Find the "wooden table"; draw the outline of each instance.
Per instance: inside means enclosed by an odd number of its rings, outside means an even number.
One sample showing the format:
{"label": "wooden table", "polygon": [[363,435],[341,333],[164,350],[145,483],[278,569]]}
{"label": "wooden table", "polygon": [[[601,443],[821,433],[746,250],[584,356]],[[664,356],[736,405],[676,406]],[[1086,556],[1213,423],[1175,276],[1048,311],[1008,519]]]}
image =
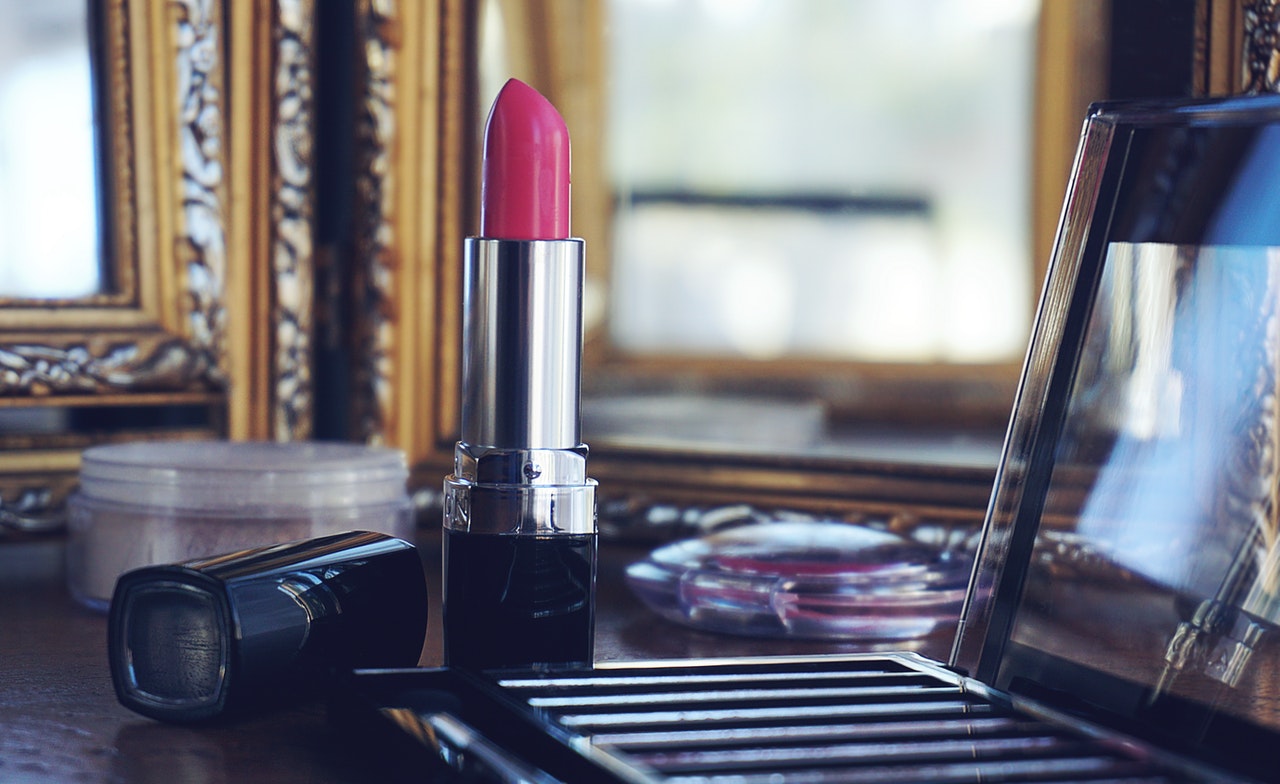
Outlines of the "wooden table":
{"label": "wooden table", "polygon": [[[170,726],[137,716],[117,704],[108,673],[105,617],[76,605],[65,588],[64,541],[57,539],[0,543],[0,782],[164,782],[168,784],[232,782],[355,782],[368,780],[367,760],[329,725],[321,702],[250,718],[227,726]],[[856,645],[739,638],[694,631],[659,620],[632,596],[622,580],[625,566],[645,554],[645,548],[605,542],[600,551],[596,657],[599,661],[861,651]],[[420,662],[427,667],[440,663],[439,537],[424,533],[419,544],[429,574],[433,602],[427,642]],[[925,640],[921,653],[945,659],[951,642],[949,633]]]}

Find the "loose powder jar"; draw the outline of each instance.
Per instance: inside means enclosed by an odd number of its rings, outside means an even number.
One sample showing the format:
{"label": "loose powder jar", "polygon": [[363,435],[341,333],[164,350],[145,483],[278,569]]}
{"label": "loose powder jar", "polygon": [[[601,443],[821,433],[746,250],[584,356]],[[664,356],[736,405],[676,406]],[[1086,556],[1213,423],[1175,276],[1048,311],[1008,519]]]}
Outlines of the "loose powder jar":
{"label": "loose powder jar", "polygon": [[124,572],[142,566],[185,561],[221,553],[355,530],[373,531],[411,540],[413,528],[412,511],[406,487],[408,473],[403,452],[354,444],[315,442],[275,443],[218,441],[133,443],[90,448],[83,453],[79,489],[69,500],[68,583],[75,598],[99,611],[108,608],[117,577]]}

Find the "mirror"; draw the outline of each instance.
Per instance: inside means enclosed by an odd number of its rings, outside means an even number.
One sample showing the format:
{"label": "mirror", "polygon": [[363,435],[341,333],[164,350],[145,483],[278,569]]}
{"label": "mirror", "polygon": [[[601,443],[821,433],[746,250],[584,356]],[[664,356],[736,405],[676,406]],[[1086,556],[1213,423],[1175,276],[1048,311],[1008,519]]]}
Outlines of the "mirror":
{"label": "mirror", "polygon": [[1024,350],[1032,302],[1030,220],[1033,97],[1038,3],[1033,0],[934,0],[921,11],[896,2],[666,3],[649,0],[607,0],[605,9],[605,164],[614,208],[602,255],[609,263],[606,340],[621,355],[726,357],[762,361],[794,358],[907,363],[1011,362]]}
{"label": "mirror", "polygon": [[584,4],[486,0],[478,15],[478,113],[507,74],[526,78],[559,106],[574,134],[574,233],[588,239],[588,362],[584,372],[584,429],[592,446],[905,460],[922,451],[994,466],[1083,108],[1104,93],[1106,8],[1101,2],[938,0],[911,9],[893,2],[660,2],[656,0],[599,0]]}
{"label": "mirror", "polygon": [[[980,521],[988,499],[995,460],[1019,369],[1020,358],[946,363],[935,358],[885,362],[808,354],[758,356],[667,351],[644,353],[619,345],[608,329],[612,297],[623,295],[608,257],[614,242],[615,197],[609,178],[606,113],[610,35],[628,32],[610,21],[608,0],[445,0],[424,5],[355,1],[357,77],[355,246],[359,331],[353,398],[360,412],[360,434],[408,449],[416,487],[434,487],[449,470],[458,423],[461,239],[476,230],[479,132],[499,79],[522,76],[556,104],[573,132],[574,233],[588,239],[589,294],[595,304],[585,380],[594,397],[647,407],[660,395],[691,401],[695,415],[679,419],[671,407],[654,418],[668,430],[657,438],[588,436],[602,495],[703,504],[723,502],[892,514],[947,514]],[[1028,268],[1010,312],[1029,313],[1050,252],[1085,107],[1107,90],[1112,4],[1103,0],[1041,0],[1035,15],[1033,80],[1008,78],[1036,96],[1025,119],[1032,129],[1019,186],[1025,218],[1018,245]],[[1214,1],[1212,14],[1185,25],[1197,45],[1184,56],[1214,91],[1238,90],[1242,13],[1236,3]],[[777,400],[794,402],[795,428],[761,427],[772,440],[743,444],[703,432],[670,434],[671,422],[703,424],[735,397],[754,397],[755,412]],[[729,14],[743,8],[767,12],[793,3],[652,2],[645,12]],[[940,51],[906,40],[896,57],[927,75],[950,67]],[[804,430],[816,401],[820,437],[832,432],[832,424],[864,440],[851,450],[845,442],[818,449]],[[899,22],[904,28],[957,19],[929,13],[944,7],[940,2]],[[975,18],[1000,19],[1006,4],[974,3]],[[766,420],[737,418],[727,430],[733,436]],[[928,223],[907,201],[901,221]],[[776,436],[798,433],[805,438],[783,449]],[[1139,20],[1158,11],[1144,5],[1132,12]],[[973,442],[965,427],[977,428],[985,441]],[[844,10],[848,3],[831,3],[823,8]]]}
{"label": "mirror", "polygon": [[[837,408],[856,407],[858,416],[890,422],[936,421],[939,410],[990,426],[991,444],[956,458],[907,439],[860,451],[812,448],[812,439],[778,449],[779,427],[759,427],[770,440],[745,449],[717,438],[592,440],[593,471],[610,493],[771,505],[854,508],[882,512],[905,508],[947,510],[975,521],[982,516],[1017,370],[1017,360],[966,364],[851,362],[844,358],[640,354],[620,350],[604,327],[610,307],[613,190],[607,178],[605,121],[608,7],[604,0],[415,4],[391,6],[367,0],[356,3],[357,101],[357,191],[354,234],[361,303],[357,390],[364,436],[407,447],[418,486],[431,487],[448,471],[458,424],[459,271],[462,237],[477,230],[478,145],[483,118],[499,77],[521,76],[545,93],[565,116],[574,134],[574,233],[589,238],[588,269],[595,304],[586,383],[599,395],[638,395],[647,406],[656,392],[685,394],[705,414],[710,396],[754,391],[797,401],[795,434],[814,419],[805,405],[817,400],[819,427]],[[1037,101],[1025,123],[1038,126],[1019,188],[1026,202],[1021,241],[1047,249],[1085,104],[1097,93],[1078,83],[1103,78],[1105,42],[1104,3],[1047,1],[1038,18],[1036,59],[1054,64],[1034,69]],[[1026,249],[1026,300],[1011,306],[1030,312],[1038,254]],[[922,225],[922,212],[908,199],[894,219]],[[944,67],[934,51],[914,50],[924,72]],[[675,9],[692,4],[654,2],[654,9]],[[699,3],[697,8],[731,8],[739,4]],[[746,3],[743,7],[770,8],[786,4]],[[803,186],[812,190],[834,187],[827,182]]]}
{"label": "mirror", "polygon": [[0,2],[0,298],[70,299],[99,293],[108,282],[104,277],[98,225],[99,201],[96,152],[100,149],[95,131],[90,34],[90,4],[82,0],[57,0],[39,3],[7,0]]}

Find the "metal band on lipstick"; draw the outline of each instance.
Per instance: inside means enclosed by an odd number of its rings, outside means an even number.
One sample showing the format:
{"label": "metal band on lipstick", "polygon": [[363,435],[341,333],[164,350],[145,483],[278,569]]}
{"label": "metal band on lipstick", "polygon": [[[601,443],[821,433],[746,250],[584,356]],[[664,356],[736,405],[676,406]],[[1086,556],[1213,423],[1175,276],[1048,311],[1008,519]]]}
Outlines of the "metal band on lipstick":
{"label": "metal band on lipstick", "polygon": [[584,244],[580,239],[524,240],[468,238],[465,245],[463,291],[462,434],[455,451],[454,474],[445,479],[445,528],[474,533],[587,534],[596,533],[595,482],[586,476],[587,447],[581,443],[580,417]]}

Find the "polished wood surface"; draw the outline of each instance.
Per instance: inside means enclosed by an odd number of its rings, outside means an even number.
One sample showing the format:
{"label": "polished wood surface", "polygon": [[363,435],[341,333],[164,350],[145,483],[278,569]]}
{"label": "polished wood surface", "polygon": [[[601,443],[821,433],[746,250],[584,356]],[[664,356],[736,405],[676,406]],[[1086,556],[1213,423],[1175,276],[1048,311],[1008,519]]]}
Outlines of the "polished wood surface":
{"label": "polished wood surface", "polygon": [[[64,542],[58,539],[0,543],[0,782],[317,782],[354,782],[370,780],[369,761],[328,723],[322,700],[220,726],[170,726],[134,715],[116,702],[107,667],[105,616],[78,606],[65,589]],[[853,651],[849,644],[750,639],[698,632],[659,620],[632,596],[622,580],[626,565],[644,555],[647,548],[606,543],[601,547],[596,658],[600,661]],[[433,603],[422,663],[429,666],[440,663],[439,540],[427,533],[419,543],[429,574]],[[946,634],[926,642],[923,654],[944,658],[951,639]]]}

